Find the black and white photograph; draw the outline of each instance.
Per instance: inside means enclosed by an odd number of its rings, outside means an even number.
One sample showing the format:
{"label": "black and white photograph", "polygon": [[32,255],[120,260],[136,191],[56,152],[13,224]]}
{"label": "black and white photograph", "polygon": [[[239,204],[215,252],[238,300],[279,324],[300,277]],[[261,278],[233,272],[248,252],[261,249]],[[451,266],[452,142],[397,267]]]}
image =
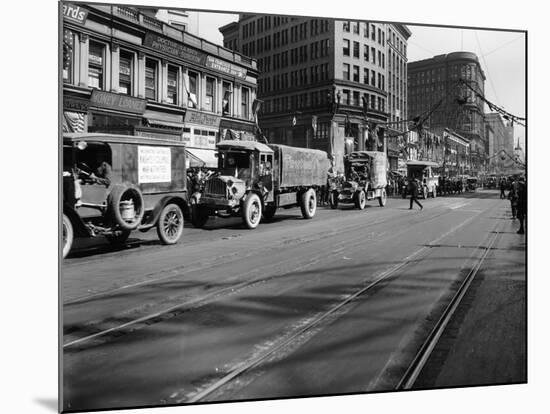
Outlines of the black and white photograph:
{"label": "black and white photograph", "polygon": [[[546,173],[528,168],[543,136],[527,128],[532,115],[528,54],[543,50],[540,38],[534,51],[529,25],[498,18],[497,2],[491,19],[460,20],[444,14],[407,16],[387,3],[385,14],[347,2],[317,9],[313,2],[286,9],[247,2],[225,3],[132,0],[120,3],[67,1],[49,2],[57,17],[55,42],[58,101],[47,103],[58,130],[42,135],[57,158],[50,187],[58,202],[46,219],[57,231],[57,268],[48,279],[57,289],[57,355],[48,355],[57,366],[58,396],[34,398],[52,412],[92,412],[110,410],[186,412],[237,412],[244,404],[250,412],[368,410],[371,403],[407,398],[408,404],[429,405],[433,395],[441,410],[459,400],[472,412],[492,411],[504,393],[527,393],[534,354],[529,347],[528,259],[539,224],[532,216],[533,194],[545,192],[544,185],[530,183]],[[529,265],[529,276],[545,274]],[[40,174],[40,167],[32,162],[27,166]],[[30,202],[38,210],[39,195]],[[27,193],[37,181],[26,182]]]}
{"label": "black and white photograph", "polygon": [[526,30],[428,26],[371,20],[273,14],[215,12],[125,4],[61,2],[62,106],[59,120],[62,138],[61,409],[65,412],[260,400],[527,383],[526,318],[527,178]]}

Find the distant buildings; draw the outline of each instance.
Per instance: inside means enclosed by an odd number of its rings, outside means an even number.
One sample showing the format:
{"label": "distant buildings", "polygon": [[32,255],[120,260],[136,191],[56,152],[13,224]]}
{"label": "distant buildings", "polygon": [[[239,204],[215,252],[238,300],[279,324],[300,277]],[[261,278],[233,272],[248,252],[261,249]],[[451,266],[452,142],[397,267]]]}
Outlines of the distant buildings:
{"label": "distant buildings", "polygon": [[452,130],[469,141],[469,156],[472,170],[477,172],[484,169],[489,150],[486,140],[487,133],[484,122],[484,103],[477,95],[484,96],[484,87],[485,75],[475,54],[467,52],[455,52],[419,61],[408,63],[408,108],[410,117],[418,116],[427,118],[425,125],[430,131],[440,135],[445,128]]}
{"label": "distant buildings", "polygon": [[[385,144],[391,128],[395,132],[405,131],[406,127],[401,121],[407,118],[406,42],[411,33],[405,26],[370,22],[260,15],[241,15],[238,21],[219,28],[224,37],[224,46],[257,59],[259,72],[258,85],[258,98],[263,101],[259,116],[259,125],[270,142],[322,149],[335,156],[338,165],[344,154],[353,150],[393,148]],[[396,169],[399,153],[396,146],[389,151],[390,160]]]}
{"label": "distant buildings", "polygon": [[[514,151],[513,126],[509,123],[506,124],[499,113],[487,113],[485,116],[486,123],[493,131],[492,139],[489,140],[489,156],[488,154],[489,163],[488,167],[490,172],[503,172],[508,169],[514,168],[512,159]],[[505,154],[502,153],[503,150]]]}

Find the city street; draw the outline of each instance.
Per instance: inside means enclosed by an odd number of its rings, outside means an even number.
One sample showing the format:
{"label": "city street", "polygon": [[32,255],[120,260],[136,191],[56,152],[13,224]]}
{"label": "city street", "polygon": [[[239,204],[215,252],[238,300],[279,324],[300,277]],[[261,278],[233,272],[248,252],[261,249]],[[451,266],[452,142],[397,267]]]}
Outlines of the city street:
{"label": "city street", "polygon": [[[526,382],[525,339],[525,236],[517,234],[518,220],[511,220],[509,200],[500,200],[497,190],[478,190],[474,192],[420,200],[425,209],[409,210],[409,199],[389,198],[384,208],[374,200],[362,211],[344,205],[335,210],[321,205],[312,221],[303,219],[298,208],[278,210],[272,222],[260,224],[256,230],[247,230],[239,219],[211,219],[202,230],[187,224],[179,244],[163,247],[154,233],[133,233],[125,248],[113,249],[103,239],[80,241],[62,266],[63,368],[62,400],[66,410],[93,410],[97,409],[354,393],[403,389],[400,384],[419,349],[468,273],[478,274],[445,334],[413,388]],[[490,349],[500,359],[482,354]]]}

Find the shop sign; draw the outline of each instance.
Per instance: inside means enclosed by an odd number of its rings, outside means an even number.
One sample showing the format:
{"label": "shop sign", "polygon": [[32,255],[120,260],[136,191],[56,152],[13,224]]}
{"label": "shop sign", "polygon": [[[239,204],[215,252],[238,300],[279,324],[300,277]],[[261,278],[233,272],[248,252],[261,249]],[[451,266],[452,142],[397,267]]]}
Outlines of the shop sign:
{"label": "shop sign", "polygon": [[89,104],[87,100],[82,99],[73,97],[64,96],[63,99],[63,106],[64,110],[68,110],[76,112],[87,112]]}
{"label": "shop sign", "polygon": [[87,10],[78,6],[68,3],[63,3],[63,17],[66,19],[77,23],[84,24],[87,18],[88,12]]}
{"label": "shop sign", "polygon": [[168,147],[138,146],[138,183],[156,183],[171,182],[171,149]]}
{"label": "shop sign", "polygon": [[90,99],[90,103],[95,106],[101,108],[106,108],[139,114],[144,114],[146,107],[146,100],[124,95],[107,92],[94,89]]}
{"label": "shop sign", "polygon": [[195,111],[187,110],[185,115],[184,122],[188,123],[192,123],[197,125],[206,126],[217,128],[219,128],[220,121],[221,117],[213,115]]}
{"label": "shop sign", "polygon": [[204,66],[206,57],[206,54],[203,53],[188,47],[174,40],[169,39],[150,32],[145,34],[143,45],[164,53]]}
{"label": "shop sign", "polygon": [[217,71],[221,72],[243,79],[245,79],[247,75],[247,71],[237,66],[219,59],[212,56],[208,56],[206,60],[206,66]]}

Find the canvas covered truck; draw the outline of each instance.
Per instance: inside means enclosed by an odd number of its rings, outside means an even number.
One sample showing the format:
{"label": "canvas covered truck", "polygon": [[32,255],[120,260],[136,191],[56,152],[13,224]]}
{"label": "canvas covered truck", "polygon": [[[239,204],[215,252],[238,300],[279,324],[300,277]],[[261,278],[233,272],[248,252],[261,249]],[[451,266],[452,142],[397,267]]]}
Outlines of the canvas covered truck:
{"label": "canvas covered truck", "polygon": [[[422,198],[427,198],[429,194],[434,198],[436,197],[438,192],[439,176],[433,173],[433,168],[440,166],[437,162],[411,160],[406,162],[407,168],[407,182],[415,178],[420,182],[418,193]],[[404,198],[409,194],[408,185],[403,188],[402,197]]]}
{"label": "canvas covered truck", "polygon": [[380,206],[385,206],[386,202],[387,168],[387,158],[385,153],[372,151],[356,151],[349,154],[344,157],[344,176],[339,180],[333,181],[329,190],[329,205],[334,209],[341,203],[353,203],[357,209],[364,209],[368,200],[378,199]]}
{"label": "canvas covered truck", "polygon": [[217,143],[218,172],[207,180],[202,194],[192,199],[192,221],[195,226],[202,227],[210,216],[228,217],[233,216],[241,216],[246,227],[252,229],[257,227],[262,217],[269,221],[273,217],[277,209],[300,206],[303,217],[310,220],[315,214],[317,204],[316,191],[326,184],[329,165],[328,155],[324,151],[273,144],[268,145],[254,141],[225,140]]}

